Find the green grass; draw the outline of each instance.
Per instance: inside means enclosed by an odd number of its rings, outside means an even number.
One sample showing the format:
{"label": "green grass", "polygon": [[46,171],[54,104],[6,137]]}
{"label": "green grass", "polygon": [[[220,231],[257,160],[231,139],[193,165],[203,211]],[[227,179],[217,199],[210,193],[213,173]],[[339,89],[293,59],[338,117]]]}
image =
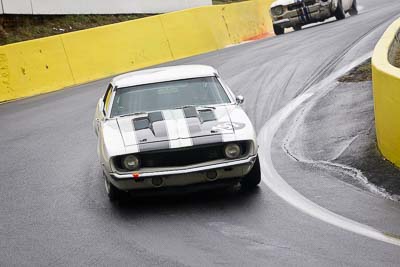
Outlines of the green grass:
{"label": "green grass", "polygon": [[0,16],[0,45],[2,45],[55,35],[104,25],[142,18],[148,16],[147,14],[141,14],[139,15],[56,15],[37,16],[27,15],[4,15]]}

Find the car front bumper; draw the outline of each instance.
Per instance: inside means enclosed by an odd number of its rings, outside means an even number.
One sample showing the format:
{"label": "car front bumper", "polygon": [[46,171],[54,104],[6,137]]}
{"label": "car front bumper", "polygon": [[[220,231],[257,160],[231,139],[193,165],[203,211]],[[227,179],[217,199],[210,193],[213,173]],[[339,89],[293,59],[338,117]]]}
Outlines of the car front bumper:
{"label": "car front bumper", "polygon": [[296,10],[288,10],[280,16],[273,16],[273,24],[285,28],[312,23],[325,20],[331,16],[331,2],[317,2],[316,4],[309,6]]}
{"label": "car front bumper", "polygon": [[[256,155],[243,159],[198,167],[190,167],[182,169],[163,171],[140,173],[136,173],[136,178],[133,173],[126,174],[108,173],[107,177],[111,183],[119,189],[125,191],[157,188],[164,187],[175,187],[206,183],[211,183],[220,180],[226,180],[234,178],[241,178],[250,172],[257,158],[257,155]],[[159,182],[161,178],[162,182],[160,185],[154,181]]]}

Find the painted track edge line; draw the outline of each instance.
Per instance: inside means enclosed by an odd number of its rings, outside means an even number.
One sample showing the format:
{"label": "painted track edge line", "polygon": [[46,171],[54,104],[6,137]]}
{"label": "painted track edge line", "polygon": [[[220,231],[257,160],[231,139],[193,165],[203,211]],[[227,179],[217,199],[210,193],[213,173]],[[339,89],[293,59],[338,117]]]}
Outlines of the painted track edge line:
{"label": "painted track edge line", "polygon": [[324,85],[333,81],[370,57],[371,52],[364,56],[338,71],[334,73],[322,81],[294,99],[274,115],[262,128],[258,137],[260,145],[260,159],[262,174],[262,180],[274,193],[294,207],[306,214],[339,228],[376,240],[397,246],[400,246],[400,240],[394,236],[380,231],[374,228],[347,218],[331,211],[313,202],[305,197],[293,188],[282,178],[274,167],[272,160],[271,150],[273,138],[285,120],[301,105],[311,98],[317,93],[317,89]]}

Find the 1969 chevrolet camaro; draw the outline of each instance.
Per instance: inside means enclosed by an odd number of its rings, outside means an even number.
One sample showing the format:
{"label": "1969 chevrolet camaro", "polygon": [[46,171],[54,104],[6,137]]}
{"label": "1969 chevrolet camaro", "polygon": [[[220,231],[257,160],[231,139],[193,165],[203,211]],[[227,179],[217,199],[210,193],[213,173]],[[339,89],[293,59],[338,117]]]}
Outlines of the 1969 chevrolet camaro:
{"label": "1969 chevrolet camaro", "polygon": [[276,35],[284,34],[286,28],[293,27],[294,30],[300,30],[304,25],[316,22],[321,22],[333,16],[340,20],[345,18],[347,12],[351,15],[357,15],[358,13],[357,0],[278,0],[273,2],[271,6],[270,11],[273,22],[274,31]]}
{"label": "1969 chevrolet camaro", "polygon": [[212,67],[197,65],[186,65],[145,70],[130,73],[113,78],[104,95],[98,102],[93,125],[98,138],[98,154],[104,175],[106,192],[111,200],[117,200],[123,192],[160,188],[164,189],[203,186],[223,186],[241,183],[242,188],[255,188],[260,182],[261,177],[256,136],[252,124],[240,105],[244,100],[242,96],[235,96]]}

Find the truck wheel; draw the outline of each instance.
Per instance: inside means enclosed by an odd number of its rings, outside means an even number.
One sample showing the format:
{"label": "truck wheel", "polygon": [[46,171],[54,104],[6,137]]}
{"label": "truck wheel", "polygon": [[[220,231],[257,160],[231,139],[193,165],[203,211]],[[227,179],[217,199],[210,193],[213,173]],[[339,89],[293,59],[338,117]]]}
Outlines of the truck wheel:
{"label": "truck wheel", "polygon": [[295,26],[293,27],[294,31],[298,31],[302,30],[302,26],[300,25]]}
{"label": "truck wheel", "polygon": [[336,8],[335,15],[336,19],[339,20],[345,19],[345,12],[343,8],[342,1],[340,0],[338,2],[337,10]]}
{"label": "truck wheel", "polygon": [[358,15],[358,9],[357,0],[353,0],[353,3],[351,9],[349,10],[349,14],[352,16]]}
{"label": "truck wheel", "polygon": [[285,33],[285,32],[284,28],[281,27],[277,25],[273,25],[273,27],[275,35],[281,35]]}
{"label": "truck wheel", "polygon": [[106,191],[108,197],[111,202],[117,201],[121,198],[122,192],[122,191],[117,188],[111,183],[109,181],[104,174],[105,187]]}
{"label": "truck wheel", "polygon": [[259,158],[257,157],[256,161],[253,166],[253,167],[249,173],[244,177],[242,178],[241,182],[241,186],[243,190],[251,190],[257,187],[261,181],[261,174]]}

